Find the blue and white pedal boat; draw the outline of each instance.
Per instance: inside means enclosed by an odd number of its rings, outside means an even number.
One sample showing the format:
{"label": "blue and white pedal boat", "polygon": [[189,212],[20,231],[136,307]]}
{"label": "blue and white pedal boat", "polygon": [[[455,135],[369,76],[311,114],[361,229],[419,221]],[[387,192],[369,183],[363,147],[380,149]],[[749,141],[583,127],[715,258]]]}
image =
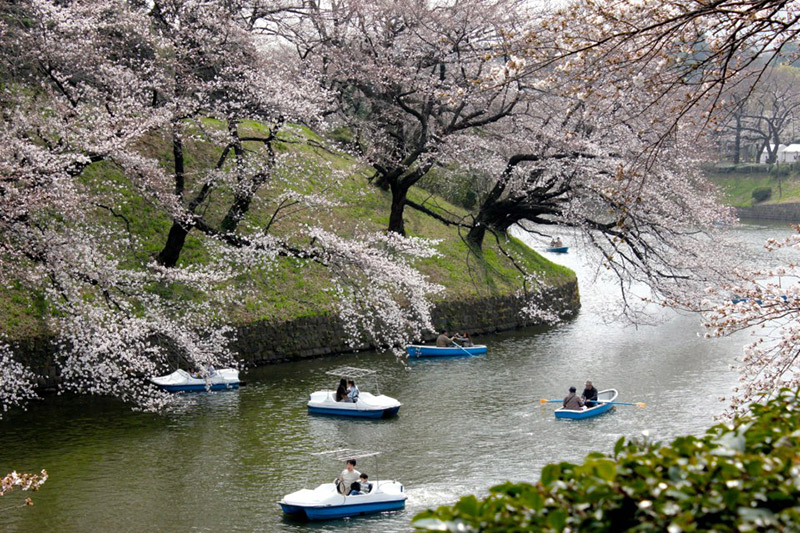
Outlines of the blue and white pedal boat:
{"label": "blue and white pedal boat", "polygon": [[393,398],[383,395],[374,395],[368,392],[361,392],[356,403],[335,401],[335,390],[324,390],[313,392],[307,405],[309,413],[328,415],[367,418],[386,418],[397,414],[402,404]]}
{"label": "blue and white pedal boat", "polygon": [[468,347],[454,346],[443,347],[420,345],[409,345],[406,349],[408,355],[413,358],[426,357],[448,357],[474,355],[479,355],[487,353],[487,347],[484,345],[476,345]]}
{"label": "blue and white pedal boat", "polygon": [[377,395],[367,392],[360,392],[356,402],[336,401],[336,390],[322,390],[311,393],[307,406],[310,413],[335,416],[378,419],[391,417],[397,414],[402,404],[395,399],[379,393],[375,371],[367,369],[352,367],[340,367],[326,372],[327,375],[348,379],[352,379],[358,382],[364,378],[370,377],[374,379]]}
{"label": "blue and white pedal boat", "polygon": [[228,368],[213,371],[205,377],[194,376],[185,370],[179,369],[168,375],[150,378],[150,381],[164,390],[170,392],[180,392],[184,391],[191,392],[213,391],[235,389],[239,387],[240,383],[238,369]]}
{"label": "blue and white pedal boat", "polygon": [[614,404],[608,402],[615,402],[619,392],[615,389],[606,389],[608,390],[599,391],[597,403],[594,407],[577,410],[573,410],[562,408],[557,409],[554,413],[556,418],[563,419],[583,419],[596,416],[606,412],[614,408]]}
{"label": "blue and white pedal boat", "polygon": [[404,509],[407,496],[401,483],[389,480],[372,481],[373,487],[371,493],[348,496],[344,496],[338,492],[334,483],[324,483],[313,489],[302,489],[285,496],[279,503],[284,513],[291,516],[313,520],[323,520],[350,517]]}
{"label": "blue and white pedal boat", "polygon": [[[285,515],[296,518],[315,520],[337,519],[404,509],[407,496],[401,483],[393,480],[370,481],[371,488],[363,494],[345,495],[339,492],[335,482],[322,484],[313,489],[302,489],[284,496],[279,503]],[[377,457],[381,452],[340,449],[311,454],[312,456],[331,459],[342,462],[352,459],[372,458],[375,460],[373,473],[377,479]]]}

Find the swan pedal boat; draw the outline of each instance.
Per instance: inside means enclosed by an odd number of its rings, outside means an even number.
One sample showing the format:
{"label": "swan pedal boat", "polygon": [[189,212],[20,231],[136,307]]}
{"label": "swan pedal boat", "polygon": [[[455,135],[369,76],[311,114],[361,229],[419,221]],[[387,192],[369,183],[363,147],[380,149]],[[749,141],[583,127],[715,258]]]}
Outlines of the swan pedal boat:
{"label": "swan pedal boat", "polygon": [[313,392],[307,405],[309,413],[366,418],[386,418],[397,414],[402,404],[395,399],[382,394],[377,396],[367,392],[360,392],[356,403],[347,402],[336,402],[335,397],[335,391],[329,390]]}
{"label": "swan pedal boat", "polygon": [[371,492],[364,494],[345,496],[338,492],[334,483],[327,483],[320,485],[314,489],[302,489],[287,495],[279,502],[283,512],[287,515],[299,518],[305,517],[311,520],[318,520],[335,519],[404,509],[407,496],[401,483],[391,480],[372,481],[373,488]]}
{"label": "swan pedal boat", "polygon": [[443,347],[420,345],[410,345],[405,349],[410,357],[447,357],[473,355],[479,355],[487,353],[487,347],[484,345],[475,345],[468,347],[453,346]]}
{"label": "swan pedal boat", "polygon": [[596,405],[593,407],[580,410],[572,410],[561,407],[554,412],[556,418],[565,419],[583,419],[593,417],[601,414],[613,409],[614,404],[609,402],[615,401],[619,392],[615,389],[608,389],[598,392],[598,399]]}
{"label": "swan pedal boat", "polygon": [[240,384],[239,375],[239,370],[232,368],[228,368],[213,371],[207,378],[193,376],[185,370],[179,369],[168,375],[150,378],[150,381],[164,390],[170,392],[193,391],[199,392],[210,390],[212,391],[234,389],[238,388]]}

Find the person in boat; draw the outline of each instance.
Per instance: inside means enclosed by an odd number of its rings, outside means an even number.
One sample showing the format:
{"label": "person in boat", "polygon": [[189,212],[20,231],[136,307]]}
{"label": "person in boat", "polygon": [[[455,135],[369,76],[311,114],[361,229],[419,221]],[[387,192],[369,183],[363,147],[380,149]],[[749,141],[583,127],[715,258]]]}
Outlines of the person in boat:
{"label": "person in boat", "polygon": [[582,394],[582,398],[587,408],[591,408],[597,405],[598,393],[597,389],[595,388],[590,380],[587,380],[585,384],[585,388]]}
{"label": "person in boat", "polygon": [[344,495],[348,494],[353,483],[358,481],[361,473],[355,470],[356,463],[356,459],[348,459],[346,463],[346,467],[339,476],[336,481],[338,492]]}
{"label": "person in boat", "polygon": [[563,408],[571,410],[580,410],[584,409],[584,403],[581,397],[577,396],[576,391],[576,387],[572,386],[569,389],[569,394],[564,398],[563,403]]}
{"label": "person in boat", "polygon": [[551,240],[550,244],[550,248],[559,248],[563,247],[563,243],[560,239],[559,237],[555,237]]}
{"label": "person in boat", "polygon": [[461,343],[463,347],[470,347],[474,346],[471,340],[469,333],[465,332],[463,335],[462,343]]}
{"label": "person in boat", "polygon": [[371,492],[372,488],[372,484],[368,480],[368,474],[361,472],[359,481],[361,493],[366,494]]}
{"label": "person in boat", "polygon": [[202,379],[207,377],[211,377],[216,374],[216,370],[212,363],[207,367],[205,367],[198,365],[196,371],[191,374],[191,376],[198,379]]}
{"label": "person in boat", "polygon": [[359,495],[363,494],[361,485],[359,481],[356,481],[351,484],[349,493],[347,494],[348,496]]}
{"label": "person in boat", "polygon": [[348,380],[348,390],[347,395],[345,400],[346,402],[355,403],[358,401],[359,393],[360,392],[353,380]]}
{"label": "person in boat", "polygon": [[447,336],[448,331],[444,329],[438,337],[437,336],[436,345],[438,347],[448,347],[453,345],[454,341],[453,339]]}
{"label": "person in boat", "polygon": [[347,385],[347,381],[343,378],[342,378],[337,388],[335,400],[338,402],[345,401],[348,393]]}

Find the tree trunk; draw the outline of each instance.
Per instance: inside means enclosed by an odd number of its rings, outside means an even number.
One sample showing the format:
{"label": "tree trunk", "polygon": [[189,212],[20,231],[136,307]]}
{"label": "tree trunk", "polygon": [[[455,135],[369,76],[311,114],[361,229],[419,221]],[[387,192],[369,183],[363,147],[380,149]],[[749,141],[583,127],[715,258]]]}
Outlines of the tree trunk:
{"label": "tree trunk", "polygon": [[[241,220],[249,209],[253,196],[253,192],[248,193],[241,193],[236,195],[234,201],[220,225],[220,229],[224,232],[232,233],[236,230]],[[251,189],[257,189],[256,185],[252,185]]]}
{"label": "tree trunk", "polygon": [[480,250],[485,236],[486,228],[485,224],[478,221],[477,220],[470,229],[467,235],[466,239],[469,246],[477,250]]}
{"label": "tree trunk", "polygon": [[741,117],[737,115],[736,118],[736,124],[734,145],[733,162],[736,166],[740,163],[741,141],[741,132],[742,134],[741,125]]}
{"label": "tree trunk", "polygon": [[388,231],[394,232],[399,234],[405,236],[405,232],[403,216],[404,209],[406,202],[408,189],[397,183],[393,183],[391,187],[392,200]]}
{"label": "tree trunk", "polygon": [[158,255],[156,259],[158,263],[166,267],[170,268],[176,265],[188,234],[188,229],[177,222],[173,222],[173,224],[168,235],[167,242],[162,250]]}
{"label": "tree trunk", "polygon": [[[156,259],[159,264],[170,268],[176,265],[185,242],[186,237],[188,233],[188,229],[174,220],[163,249],[158,255]],[[173,131],[172,140],[174,161],[175,181],[175,193],[181,201],[183,199],[185,184],[185,175],[184,156],[180,128],[180,124],[173,124]]]}

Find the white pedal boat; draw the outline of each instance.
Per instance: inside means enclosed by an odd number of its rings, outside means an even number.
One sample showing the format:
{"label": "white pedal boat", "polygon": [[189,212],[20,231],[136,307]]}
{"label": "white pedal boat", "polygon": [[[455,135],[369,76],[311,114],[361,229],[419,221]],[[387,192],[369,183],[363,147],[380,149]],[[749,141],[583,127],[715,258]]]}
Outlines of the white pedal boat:
{"label": "white pedal boat", "polygon": [[335,391],[329,390],[313,392],[307,405],[309,412],[319,414],[368,418],[383,418],[395,415],[399,410],[401,403],[390,397],[383,395],[376,396],[368,392],[361,392],[356,403],[335,401]]}
{"label": "white pedal boat", "polygon": [[[360,392],[356,402],[336,401],[336,391],[330,390],[321,390],[311,393],[307,406],[310,413],[327,415],[377,419],[390,417],[398,413],[401,403],[395,399],[379,393],[375,395],[368,392]],[[360,379],[369,376],[374,378],[376,372],[372,370],[350,367],[341,367],[326,372],[327,375],[343,378]]]}
{"label": "white pedal boat", "polygon": [[324,483],[313,489],[302,489],[285,496],[279,503],[284,513],[291,516],[313,520],[321,520],[343,518],[403,509],[407,498],[402,484],[396,481],[388,480],[383,480],[372,483],[373,487],[370,493],[348,496],[344,496],[338,492],[334,483]]}
{"label": "white pedal boat", "polygon": [[229,368],[224,369],[215,370],[205,377],[200,377],[194,376],[185,370],[179,369],[168,375],[150,378],[151,382],[169,392],[191,391],[224,390],[238,388],[240,384],[238,369]]}

